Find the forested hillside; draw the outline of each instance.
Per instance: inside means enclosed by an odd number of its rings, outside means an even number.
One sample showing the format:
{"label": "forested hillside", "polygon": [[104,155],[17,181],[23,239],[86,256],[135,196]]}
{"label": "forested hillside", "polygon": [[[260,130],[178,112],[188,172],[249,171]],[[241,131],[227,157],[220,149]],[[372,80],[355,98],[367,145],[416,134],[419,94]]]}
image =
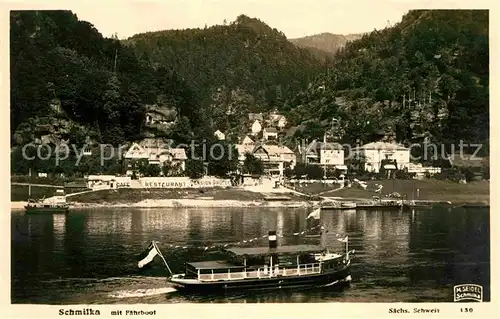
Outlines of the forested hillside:
{"label": "forested hillside", "polygon": [[[171,30],[138,34],[125,41],[126,45],[133,48],[140,60],[147,61],[151,68],[163,67],[177,72],[203,100],[204,104],[213,116],[214,126],[226,130],[226,118],[228,114],[235,118],[245,117],[248,112],[268,111],[275,107],[280,108],[287,99],[292,97],[318,75],[323,69],[323,63],[307,50],[298,48],[288,41],[283,33],[254,18],[240,15],[235,21],[202,29]],[[239,121],[234,120],[233,125],[239,125]]]}
{"label": "forested hillside", "polygon": [[98,142],[117,144],[141,138],[145,114],[144,105],[151,104],[177,108],[179,118],[169,138],[184,140],[194,137],[206,136],[208,132],[216,129],[227,130],[240,127],[248,112],[268,111],[272,108],[281,107],[286,99],[292,97],[322,71],[322,63],[307,51],[296,47],[287,41],[283,33],[266,25],[257,19],[241,16],[228,25],[219,25],[204,29],[172,30],[137,35],[125,41],[104,37],[88,22],[79,20],[70,11],[18,11],[11,14],[11,128],[13,145],[19,145],[48,134],[57,139],[69,139],[80,142],[86,135]]}
{"label": "forested hillside", "polygon": [[346,35],[336,34],[325,32],[326,33],[317,34],[288,40],[299,47],[308,49],[319,57],[325,59],[332,58],[335,53],[340,49],[345,46],[348,41],[354,41],[360,39],[362,36],[362,34],[350,34]]}
{"label": "forested hillside", "polygon": [[307,122],[306,129],[296,135],[319,135],[333,117],[340,119],[339,130],[345,142],[370,141],[384,134],[395,134],[397,140],[409,143],[427,141],[446,144],[455,143],[489,143],[489,73],[488,10],[415,10],[405,15],[400,23],[393,27],[367,34],[360,40],[348,43],[336,56],[325,74],[285,105],[294,124]]}
{"label": "forested hillside", "polygon": [[144,104],[157,103],[165,103],[178,109],[178,114],[201,127],[203,123],[196,94],[173,72],[161,67],[153,69],[148,62],[136,58],[134,51],[116,39],[105,38],[87,21],[79,21],[75,15],[69,11],[13,11],[10,16],[11,72],[11,138],[13,145],[22,145],[42,136],[49,136],[51,140],[69,139],[74,143],[82,143],[87,136],[97,142],[117,144],[141,138],[145,114]]}
{"label": "forested hillside", "polygon": [[367,34],[360,39],[346,44],[328,64],[288,41],[283,33],[253,18],[239,16],[235,21],[202,29],[172,30],[140,34],[123,41],[103,37],[90,23],[78,20],[70,11],[20,11],[11,13],[11,129],[13,145],[20,145],[46,134],[78,143],[88,136],[98,142],[118,144],[143,138],[144,129],[145,105],[176,107],[179,118],[168,136],[179,141],[209,136],[216,130],[241,132],[242,122],[250,112],[265,112],[277,108],[286,115],[292,125],[301,125],[295,137],[318,138],[334,117],[341,120],[337,132],[344,142],[372,141],[385,134],[394,134],[398,141],[409,143],[428,141],[449,144],[463,140],[467,143],[487,143],[489,139],[489,71],[488,12],[476,10],[415,10],[405,15],[400,24]]}

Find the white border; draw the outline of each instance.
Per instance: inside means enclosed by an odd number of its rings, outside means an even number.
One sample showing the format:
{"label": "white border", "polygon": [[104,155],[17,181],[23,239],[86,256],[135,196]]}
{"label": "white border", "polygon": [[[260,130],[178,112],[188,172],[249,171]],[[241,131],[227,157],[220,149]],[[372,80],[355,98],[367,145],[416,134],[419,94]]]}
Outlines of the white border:
{"label": "white border", "polygon": [[[273,304],[209,304],[121,305],[89,305],[89,308],[101,310],[101,318],[111,318],[109,311],[131,309],[157,310],[156,317],[177,318],[320,318],[328,317],[337,318],[384,318],[400,316],[388,313],[389,308],[439,308],[440,314],[407,314],[403,316],[428,316],[444,318],[467,317],[499,317],[498,292],[498,231],[495,232],[499,219],[494,207],[498,207],[498,196],[492,196],[490,201],[491,205],[491,243],[491,302],[485,303],[351,303],[345,302],[341,303]],[[3,197],[1,202],[4,209],[0,215],[0,225],[4,243],[0,251],[0,259],[4,261],[0,273],[0,296],[1,318],[48,318],[63,317],[58,314],[59,309],[82,308],[82,306],[11,305],[10,300],[10,213],[10,159],[6,154],[2,157],[1,180]],[[414,8],[469,9],[490,9],[490,89],[490,128],[490,158],[498,158],[498,129],[494,129],[500,105],[496,89],[500,88],[498,81],[499,65],[496,57],[500,57],[498,43],[500,26],[498,20],[498,1],[416,1],[391,1],[396,5],[410,5]],[[0,5],[1,55],[0,84],[3,101],[0,110],[3,130],[1,136],[3,145],[10,145],[9,122],[9,111],[7,107],[10,103],[9,96],[9,9],[71,9],[76,1],[33,1],[29,3],[15,0],[8,4],[3,0]],[[99,11],[99,5],[115,6],[117,16],[126,1],[105,1],[100,2],[88,1],[84,2]],[[236,2],[244,8],[262,0],[246,0]],[[494,177],[491,181],[491,193],[498,190],[498,181]],[[357,6],[372,5],[374,1],[357,0]],[[284,10],[293,5],[294,0],[288,1],[281,0]],[[496,161],[491,161],[492,176],[496,177],[497,167]],[[460,308],[471,307],[475,310],[472,314],[460,312]],[[192,9],[199,0],[184,0]],[[220,4],[220,1],[213,1],[214,5]],[[333,7],[337,1],[330,1]]]}

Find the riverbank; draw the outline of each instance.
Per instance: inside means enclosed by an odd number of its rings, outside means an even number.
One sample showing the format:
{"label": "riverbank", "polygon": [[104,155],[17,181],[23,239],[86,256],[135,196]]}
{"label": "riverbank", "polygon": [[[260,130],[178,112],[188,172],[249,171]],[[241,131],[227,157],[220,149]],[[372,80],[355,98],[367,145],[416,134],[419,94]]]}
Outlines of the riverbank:
{"label": "riverbank", "polygon": [[[440,205],[489,207],[489,182],[484,181],[467,184],[459,184],[445,181],[433,180],[389,180],[387,181],[370,181],[368,190],[364,190],[354,187],[321,192],[321,198],[312,194],[305,195],[283,188],[276,189],[263,187],[245,188],[241,187],[198,189],[122,189],[104,190],[68,196],[67,200],[73,208],[101,207],[170,208],[184,207],[189,208],[256,207],[310,207],[318,203],[320,198],[342,201],[353,201],[363,206],[372,205],[373,196],[379,196],[380,194],[373,192],[374,186],[370,184],[383,184],[383,194],[397,192],[409,201],[415,199],[415,204],[425,206]],[[11,206],[13,210],[22,209],[26,206],[26,201],[13,199]]]}
{"label": "riverbank", "polygon": [[458,205],[478,203],[490,204],[490,186],[489,181],[480,181],[463,184],[448,181],[428,179],[429,180],[391,180],[367,181],[368,186],[366,191],[355,186],[331,191],[322,192],[321,195],[325,197],[340,198],[351,200],[371,199],[375,196],[380,196],[380,194],[373,191],[376,184],[383,185],[382,194],[390,194],[396,192],[400,194],[404,199],[437,202],[450,202],[454,205]]}

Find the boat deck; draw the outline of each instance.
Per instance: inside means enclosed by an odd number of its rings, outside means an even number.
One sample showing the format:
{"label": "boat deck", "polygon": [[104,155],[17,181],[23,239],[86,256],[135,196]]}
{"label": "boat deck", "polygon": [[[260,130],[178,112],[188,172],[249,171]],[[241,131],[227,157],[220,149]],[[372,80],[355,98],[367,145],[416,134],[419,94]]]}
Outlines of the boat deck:
{"label": "boat deck", "polygon": [[244,265],[237,265],[229,262],[225,260],[217,260],[213,261],[190,262],[186,264],[189,265],[196,269],[229,269],[234,268],[239,269],[244,268]]}
{"label": "boat deck", "polygon": [[320,263],[313,263],[309,264],[302,264],[297,267],[291,268],[285,268],[277,266],[273,267],[264,267],[249,271],[244,271],[220,273],[202,274],[198,276],[199,281],[208,281],[231,280],[239,280],[249,278],[254,278],[258,279],[267,278],[271,278],[281,276],[295,276],[317,274],[321,273],[321,267]]}

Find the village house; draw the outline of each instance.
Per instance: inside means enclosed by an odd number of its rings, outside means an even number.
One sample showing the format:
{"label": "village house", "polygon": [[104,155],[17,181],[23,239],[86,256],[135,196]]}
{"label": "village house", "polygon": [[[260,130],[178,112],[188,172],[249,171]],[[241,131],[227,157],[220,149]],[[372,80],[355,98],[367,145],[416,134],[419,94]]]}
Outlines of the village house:
{"label": "village house", "polygon": [[262,113],[249,113],[248,116],[248,118],[250,122],[258,121],[263,124],[264,118],[262,114]]}
{"label": "village house", "polygon": [[264,128],[263,133],[263,138],[266,140],[276,140],[278,137],[278,131],[273,127],[267,127],[269,128]]}
{"label": "village house", "polygon": [[333,168],[337,170],[347,171],[347,167],[344,163],[344,151],[342,145],[334,142],[320,142],[315,139],[312,142],[305,146],[299,147],[299,152],[300,160],[304,163],[310,165],[320,165],[327,169]]}
{"label": "village house", "polygon": [[239,144],[246,145],[255,145],[255,143],[249,136],[245,136],[241,141],[241,143]]}
{"label": "village house", "polygon": [[287,119],[276,110],[274,110],[274,111],[270,113],[265,122],[267,127],[272,127],[276,128],[280,130],[284,129],[287,123]]}
{"label": "village house", "polygon": [[176,119],[177,113],[175,109],[163,107],[159,107],[155,105],[147,106],[147,110],[146,114],[145,123],[148,126],[169,126],[174,123]]}
{"label": "village house", "polygon": [[150,138],[146,138],[140,142],[132,144],[132,145],[125,154],[124,157],[126,161],[127,175],[133,175],[133,170],[134,162],[146,159],[149,165],[163,165],[168,164],[172,167],[176,167],[181,171],[185,171],[185,162],[187,158],[184,148],[170,148],[167,143],[160,139]]}
{"label": "village house", "polygon": [[240,164],[243,165],[244,162],[246,158],[246,154],[253,154],[253,151],[256,146],[256,144],[249,136],[245,136],[241,141],[240,144],[236,144],[235,147],[237,149],[238,153],[238,159]]}
{"label": "village house", "polygon": [[244,162],[247,154],[253,154],[253,151],[256,146],[252,144],[236,144],[235,147],[237,149],[238,153],[238,160],[241,165],[243,165]]}
{"label": "village house", "polygon": [[225,140],[225,134],[220,131],[221,130],[218,130],[214,132],[214,136],[219,140]]}
{"label": "village house", "polygon": [[287,123],[287,122],[286,118],[282,115],[279,115],[278,119],[274,122],[277,124],[275,124],[280,130],[284,129]]}
{"label": "village house", "polygon": [[261,160],[263,164],[264,168],[264,173],[272,175],[283,175],[284,169],[288,168],[293,169],[296,163],[296,157],[295,153],[286,146],[274,145],[258,145],[253,151],[253,155]]}
{"label": "village house", "polygon": [[365,169],[366,171],[378,173],[382,167],[381,166],[382,161],[385,160],[395,161],[396,164],[385,164],[383,168],[386,170],[400,170],[409,167],[410,159],[410,149],[396,143],[380,142],[372,142],[356,148],[356,152],[365,162]]}
{"label": "village house", "polygon": [[259,120],[255,120],[251,126],[251,132],[254,136],[261,132],[262,128],[261,122]]}

